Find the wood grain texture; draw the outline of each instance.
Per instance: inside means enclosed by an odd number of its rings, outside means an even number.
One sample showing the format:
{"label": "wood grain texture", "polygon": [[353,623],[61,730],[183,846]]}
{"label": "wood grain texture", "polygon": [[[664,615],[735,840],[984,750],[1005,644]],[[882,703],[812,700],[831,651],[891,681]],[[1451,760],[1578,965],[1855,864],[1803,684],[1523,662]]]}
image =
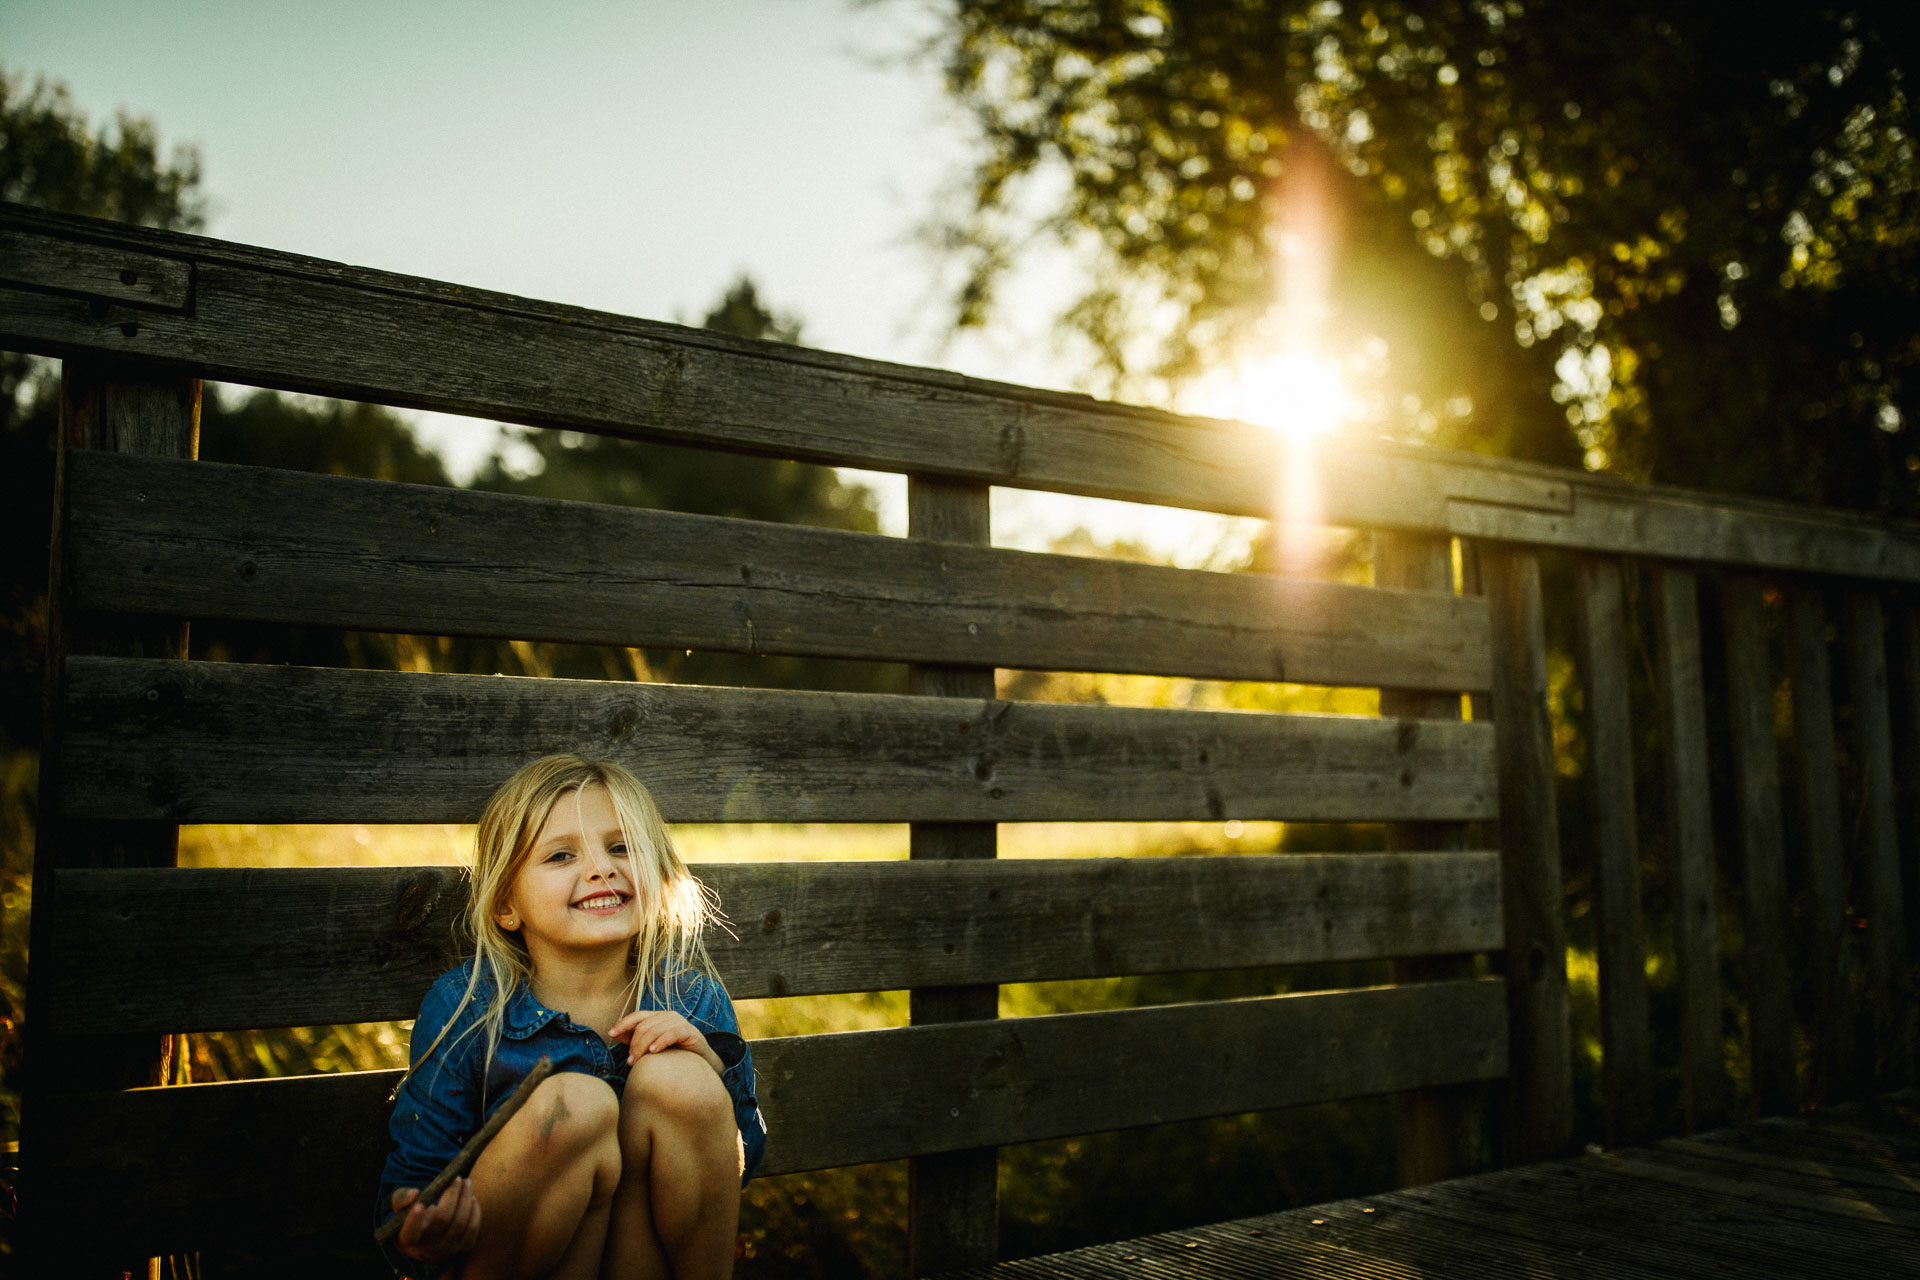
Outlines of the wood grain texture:
{"label": "wood grain texture", "polygon": [[1794,1060],[1794,1025],[1789,978],[1785,862],[1782,828],[1778,747],[1775,734],[1774,681],[1768,651],[1761,582],[1743,575],[1727,575],[1722,583],[1730,723],[1743,857],[1744,946],[1754,1095],[1761,1115],[1793,1112],[1799,1103]]}
{"label": "wood grain texture", "polygon": [[[209,240],[11,207],[0,210],[0,229],[15,234],[21,258],[47,264],[70,254],[72,242],[188,259],[194,270],[194,312],[177,316],[0,287],[0,344],[48,354],[86,352],[188,365],[215,379],[511,421],[694,443],[820,462],[1265,516],[1272,511],[1281,444],[1267,428],[1132,407],[624,317]],[[1320,483],[1333,519],[1443,523],[1449,497],[1566,510],[1571,499],[1561,478],[1488,469],[1467,455],[1379,448],[1328,459]]]}
{"label": "wood grain texture", "polygon": [[1869,986],[1874,1007],[1876,1078],[1881,1088],[1900,1087],[1912,1081],[1907,1023],[1911,1016],[1901,859],[1898,842],[1884,614],[1877,595],[1854,589],[1845,596],[1844,633],[1857,756],[1861,772],[1862,840],[1861,857],[1868,922]]}
{"label": "wood grain texture", "polygon": [[[1488,1092],[1477,1085],[1399,1094],[1395,1099],[1397,1176],[1401,1185],[1416,1185],[1461,1175],[1493,1163]],[[1377,531],[1373,537],[1374,582],[1380,586],[1449,593],[1454,589],[1451,539]],[[1382,714],[1459,721],[1462,709],[1458,692],[1427,693],[1403,688],[1382,688],[1379,706]],[[1389,850],[1464,848],[1467,834],[1463,824],[1389,823],[1384,836]],[[1392,977],[1396,983],[1473,977],[1476,957],[1464,955],[1407,957],[1393,962]]]}
{"label": "wood grain texture", "polygon": [[1495,680],[1491,698],[1497,732],[1501,803],[1500,828],[1506,944],[1506,970],[1512,1049],[1506,1141],[1511,1162],[1542,1159],[1563,1151],[1572,1137],[1571,1037],[1566,977],[1566,936],[1539,567],[1536,552],[1488,543],[1480,548],[1483,584],[1491,610]]}
{"label": "wood grain texture", "polygon": [[1724,1066],[1719,939],[1719,894],[1713,826],[1697,576],[1689,569],[1658,565],[1653,570],[1665,764],[1667,823],[1672,857],[1675,945],[1678,974],[1683,1106],[1690,1132],[1715,1127],[1727,1118],[1728,1083]]}
{"label": "wood grain texture", "polygon": [[1816,994],[1811,1100],[1817,1104],[1829,1104],[1852,1092],[1854,1009],[1850,957],[1845,928],[1846,893],[1845,828],[1841,804],[1825,605],[1818,587],[1802,582],[1786,592],[1788,653],[1794,729],[1794,758],[1804,832],[1805,880],[1808,903],[1808,954],[1814,969],[1812,987]]}
{"label": "wood grain texture", "polygon": [[125,304],[133,308],[185,311],[191,299],[192,267],[190,261],[122,247],[110,247],[82,239],[52,238],[16,227],[0,225],[0,279],[8,284],[38,287],[87,298]]}
{"label": "wood grain texture", "polygon": [[[914,1277],[991,1264],[998,1254],[998,1150],[988,1146],[911,1157],[908,1163],[908,1271]],[[991,494],[987,485],[911,475],[908,482],[908,539],[984,547],[991,542]],[[997,1019],[1000,988],[991,983],[928,985],[913,982],[909,994],[909,1024],[918,1026]],[[909,859],[921,863],[984,862],[997,856],[997,826],[992,823],[913,823],[909,833]],[[995,696],[995,672],[991,666],[915,664],[909,671],[909,692],[929,696],[990,699]]]}
{"label": "wood grain texture", "polygon": [[[187,649],[187,624],[181,617],[137,616],[82,607],[76,602],[68,555],[70,523],[66,500],[72,460],[77,450],[104,450],[190,460],[197,450],[201,387],[196,379],[136,365],[76,359],[61,368],[59,429],[48,589],[46,647],[48,676],[43,689],[39,819],[35,830],[33,914],[28,926],[32,964],[28,998],[39,998],[59,971],[62,959],[48,924],[55,906],[54,870],[79,865],[155,867],[172,865],[177,858],[178,828],[168,820],[100,824],[64,816],[52,802],[72,768],[65,745],[64,657],[71,653],[184,659]],[[36,1039],[24,1071],[28,1093],[53,1088],[108,1088],[152,1084],[167,1078],[171,1045],[130,1034],[117,1043],[96,1042],[83,1054],[52,1038]]]}
{"label": "wood grain texture", "polygon": [[[718,897],[733,933],[710,932],[708,948],[735,999],[1019,982],[1495,950],[1502,940],[1498,858],[1491,851],[1420,853],[989,861],[700,864],[695,873]],[[429,984],[462,954],[455,931],[467,900],[466,874],[455,867],[74,870],[61,875],[57,936],[72,962],[52,990],[50,1026],[60,1034],[97,1035],[103,1030],[200,1031],[410,1018]]]}
{"label": "wood grain texture", "polygon": [[[772,1120],[765,1175],[1260,1109],[1497,1075],[1505,1066],[1505,1033],[1500,983],[1489,980],[1079,1014],[766,1040],[754,1045],[760,1098]],[[267,1244],[295,1251],[372,1233],[372,1193],[385,1152],[386,1095],[399,1073],[371,1072],[63,1097],[42,1103],[64,1141],[42,1169],[52,1203],[109,1203],[82,1245],[182,1252],[214,1242]]]}
{"label": "wood grain texture", "polygon": [[1740,500],[1697,491],[1569,476],[1574,502],[1566,513],[1457,502],[1450,503],[1450,530],[1460,536],[1708,564],[1910,581],[1920,574],[1920,539],[1914,526],[1828,510]]}
{"label": "wood grain texture", "polygon": [[1912,1209],[1897,1203],[1879,1220],[1864,1212],[1860,1190],[1911,1184],[1917,1171],[1912,1157],[1882,1162],[1886,1173],[1852,1182],[1865,1153],[1839,1148],[1850,1167],[1839,1183],[1816,1168],[1792,1168],[1804,1177],[1785,1187],[1773,1182],[1774,1162],[1745,1148],[1755,1125],[1683,1149],[1715,1148],[1732,1167],[1753,1169],[1752,1186],[1801,1192],[1785,1204],[1729,1179],[1717,1184],[1684,1186],[1643,1172],[1636,1153],[1605,1153],[1231,1221],[1206,1224],[1000,1264],[953,1280],[1131,1280],[1135,1277],[1235,1280],[1251,1277],[1367,1277],[1371,1280],[1466,1280],[1470,1277],[1582,1278],[1586,1280],[1681,1280],[1710,1275],[1736,1275],[1745,1280],[1845,1280],[1864,1275],[1903,1280],[1920,1278],[1920,1261],[1910,1247],[1912,1228],[1894,1218]]}
{"label": "wood grain texture", "polygon": [[[1281,444],[1263,427],[1176,415],[616,316],[191,236],[7,206],[0,208],[0,231],[15,236],[17,273],[57,274],[77,243],[136,264],[155,254],[193,264],[192,314],[0,286],[0,345],[51,355],[91,353],[184,365],[210,378],[505,420],[695,443],[806,460],[1270,517]],[[1318,459],[1318,485],[1329,522],[1773,568],[1920,582],[1920,529],[1844,514],[1622,482],[1562,469],[1423,448],[1352,444]]]}
{"label": "wood grain texture", "polygon": [[1592,808],[1595,891],[1598,919],[1602,1052],[1608,1145],[1621,1145],[1648,1137],[1653,1129],[1653,1055],[1640,890],[1631,711],[1626,664],[1628,621],[1622,567],[1614,558],[1583,557],[1576,563],[1581,675],[1586,695],[1589,791]]}
{"label": "wood grain texture", "polygon": [[1054,670],[1090,670],[1351,685],[1393,680],[1416,688],[1481,689],[1489,682],[1484,604],[1441,593],[1397,591],[1266,575],[1227,574],[720,518],[214,464],[141,465],[143,460],[84,454],[74,458],[72,552],[76,592],[92,607],[378,630]]}
{"label": "wood grain texture", "polygon": [[498,781],[529,759],[559,750],[617,759],[647,781],[669,821],[1371,820],[1483,818],[1494,812],[1490,729],[1476,724],[1082,706],[887,695],[732,689],[588,681],[86,659],[69,665],[68,740],[73,766],[61,798],[66,812],[104,818],[215,822],[471,822]]}

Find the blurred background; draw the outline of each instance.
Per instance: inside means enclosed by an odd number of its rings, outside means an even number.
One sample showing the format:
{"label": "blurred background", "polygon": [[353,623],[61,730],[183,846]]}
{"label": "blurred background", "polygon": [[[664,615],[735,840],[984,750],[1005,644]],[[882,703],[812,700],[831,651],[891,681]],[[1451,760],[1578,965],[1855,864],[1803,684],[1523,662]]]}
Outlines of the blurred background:
{"label": "blurred background", "polygon": [[[1914,368],[1920,361],[1920,176],[1905,78],[1920,40],[1907,4],[1759,9],[1632,2],[1571,8],[1494,0],[992,0],[737,0],[728,4],[475,2],[245,4],[13,0],[0,11],[0,198],[759,338],[1255,421],[1329,448],[1374,438],[1503,454],[1659,482],[1920,516]],[[209,384],[199,451],[210,459],[904,534],[905,483],[895,478]],[[1378,1189],[1394,1178],[1391,1101],[1375,1100],[1012,1148],[1002,1154],[1003,1257]],[[4,842],[0,1069],[16,1067],[24,995],[57,367],[0,353],[0,841]],[[196,658],[902,692],[904,667],[195,623]],[[995,490],[995,544],[1204,567],[1372,580],[1367,540],[1335,532],[1281,566],[1265,522]],[[748,1189],[746,1275],[889,1275],[904,1271],[905,1167],[889,1165],[770,1179]],[[1596,1125],[1598,1041],[1578,689],[1564,636],[1551,635],[1582,1132]],[[1113,856],[1379,848],[1378,829],[1228,823],[1003,827],[1002,856]],[[183,865],[457,863],[472,835],[462,827],[185,827]],[[196,1081],[393,1066],[405,1059],[406,1023],[191,1037],[177,1072]],[[1375,692],[1002,671],[1003,697],[1375,714]],[[1383,964],[1003,988],[1007,1016],[1390,980]],[[906,828],[698,826],[678,830],[693,860],[905,857]],[[741,1012],[753,1036],[905,1023],[905,993],[748,1002]],[[1656,1027],[1674,1027],[1664,833],[1641,833]],[[1745,1088],[1739,983],[1727,982],[1727,1051],[1736,1089]],[[17,1153],[17,1096],[0,1084],[0,1124]],[[1657,790],[1658,743],[1635,754]],[[1566,592],[1568,574],[1549,556],[1548,592]]]}

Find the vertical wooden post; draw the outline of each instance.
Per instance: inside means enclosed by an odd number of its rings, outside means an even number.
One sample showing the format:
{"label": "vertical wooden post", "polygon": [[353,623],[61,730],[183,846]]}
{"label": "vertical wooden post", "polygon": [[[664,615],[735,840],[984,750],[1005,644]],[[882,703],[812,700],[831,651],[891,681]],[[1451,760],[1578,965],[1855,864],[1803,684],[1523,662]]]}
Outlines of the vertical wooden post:
{"label": "vertical wooden post", "polygon": [[1718,933],[1718,891],[1712,822],[1697,580],[1692,569],[1662,567],[1655,570],[1660,666],[1663,694],[1668,828],[1674,858],[1676,957],[1679,972],[1683,1099],[1689,1131],[1720,1127],[1728,1116],[1728,1085],[1722,1053],[1722,995]]}
{"label": "vertical wooden post", "polygon": [[[1401,1185],[1409,1186],[1456,1177],[1492,1163],[1485,1088],[1471,1084],[1406,1092],[1396,1096],[1398,1173]],[[1373,538],[1375,585],[1438,592],[1453,591],[1452,549],[1448,539],[1376,531]],[[1462,715],[1459,693],[1381,689],[1381,715],[1456,720]],[[1462,823],[1387,823],[1387,845],[1390,850],[1429,851],[1466,848]],[[1395,982],[1414,982],[1473,977],[1474,967],[1471,955],[1403,958],[1392,963]]]}
{"label": "vertical wooden post", "polygon": [[1518,1164],[1562,1153],[1572,1136],[1571,1066],[1561,868],[1540,577],[1537,555],[1531,549],[1487,542],[1481,546],[1482,575],[1492,619],[1493,705],[1500,791],[1500,822],[1510,1030],[1509,1103],[1505,1126],[1508,1159]]}
{"label": "vertical wooden post", "polygon": [[[77,615],[68,602],[70,582],[64,562],[67,456],[75,447],[190,459],[197,454],[201,386],[198,379],[156,372],[135,364],[72,359],[63,366],[61,420],[51,558],[42,763],[34,856],[28,1008],[44,1028],[58,957],[51,929],[59,869],[88,866],[169,866],[177,860],[178,826],[164,823],[107,823],[67,819],[62,812],[62,737],[65,658],[70,654],[181,658],[186,654],[187,628],[180,620]],[[165,1083],[169,1069],[170,1038],[117,1035],[89,1036],[82,1045],[29,1027],[26,1034],[21,1148],[32,1171],[23,1182],[30,1208],[20,1218],[27,1227],[29,1256],[42,1262],[77,1257],[72,1243],[47,1239],[41,1228],[60,1219],[53,1205],[31,1205],[31,1187],[50,1183],[42,1171],[61,1148],[60,1136],[39,1127],[36,1101],[57,1093],[119,1089]]]}
{"label": "vertical wooden post", "polygon": [[1913,1015],[1907,997],[1904,910],[1897,838],[1883,610],[1877,596],[1865,588],[1848,591],[1845,602],[1845,625],[1850,694],[1863,782],[1864,832],[1863,851],[1870,988],[1874,1012],[1876,1083],[1883,1088],[1899,1088],[1911,1081],[1911,1063],[1907,1061],[1908,1021]]}
{"label": "vertical wooden post", "polygon": [[1577,562],[1582,674],[1586,696],[1589,788],[1592,804],[1606,1131],[1610,1146],[1628,1145],[1652,1132],[1652,1056],[1638,862],[1631,726],[1625,655],[1627,640],[1622,567],[1614,557],[1581,556]]}
{"label": "vertical wooden post", "polygon": [[1797,1109],[1793,1016],[1789,976],[1784,842],[1781,830],[1779,761],[1774,725],[1774,684],[1768,659],[1761,582],[1746,575],[1729,574],[1722,581],[1733,755],[1736,770],[1743,859],[1745,960],[1754,1099],[1760,1115],[1790,1114]]}
{"label": "vertical wooden post", "polygon": [[[1902,858],[1905,868],[1902,879],[1907,914],[1920,914],[1920,607],[1910,595],[1901,600],[1897,609],[1898,631],[1896,663],[1901,674],[1900,714],[1895,718],[1904,730],[1903,774],[1907,800],[1906,838]],[[1920,1026],[1909,1020],[1903,1054],[1916,1073],[1920,1075]],[[1920,971],[1920,955],[1915,954],[1915,930],[1907,930],[1907,971],[1910,983]]]}
{"label": "vertical wooden post", "polygon": [[[997,1149],[984,1148],[913,1158],[909,1163],[909,1209],[910,1273],[915,1276],[990,1265],[997,1254]],[[990,540],[989,489],[984,485],[909,477],[909,537],[986,546]],[[997,827],[991,823],[914,823],[910,829],[910,856],[915,859],[991,859],[997,855]],[[985,985],[910,991],[910,1018],[913,1025],[996,1018],[998,1013],[998,987]],[[915,666],[910,671],[911,691],[924,695],[991,699],[996,694],[992,668]]]}
{"label": "vertical wooden post", "polygon": [[1844,924],[1845,892],[1844,830],[1839,788],[1826,614],[1819,589],[1802,583],[1788,590],[1788,648],[1798,786],[1806,829],[1807,885],[1810,909],[1810,952],[1815,999],[1813,1077],[1808,1096],[1813,1103],[1832,1103],[1853,1093],[1851,1040],[1853,1035],[1852,982]]}

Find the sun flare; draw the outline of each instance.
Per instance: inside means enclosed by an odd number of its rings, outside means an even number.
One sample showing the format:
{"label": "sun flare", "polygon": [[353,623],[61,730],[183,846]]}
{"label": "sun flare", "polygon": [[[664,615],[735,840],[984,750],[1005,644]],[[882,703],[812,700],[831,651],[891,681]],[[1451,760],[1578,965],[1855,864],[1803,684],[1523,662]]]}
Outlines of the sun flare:
{"label": "sun flare", "polygon": [[1359,414],[1362,407],[1347,388],[1337,362],[1315,353],[1297,350],[1285,351],[1241,364],[1201,380],[1191,401],[1197,412],[1271,427],[1296,440],[1309,440],[1332,433]]}

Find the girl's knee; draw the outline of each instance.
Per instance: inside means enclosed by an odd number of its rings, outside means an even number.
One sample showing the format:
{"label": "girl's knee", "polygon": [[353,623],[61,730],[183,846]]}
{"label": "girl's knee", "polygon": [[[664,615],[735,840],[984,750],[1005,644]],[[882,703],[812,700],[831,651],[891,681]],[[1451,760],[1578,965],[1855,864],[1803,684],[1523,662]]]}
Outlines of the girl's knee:
{"label": "girl's knee", "polygon": [[576,1072],[561,1072],[540,1083],[528,1101],[522,1114],[532,1123],[535,1148],[555,1158],[565,1159],[578,1157],[610,1145],[609,1140],[618,1123],[620,1104],[610,1085],[594,1076]]}
{"label": "girl's knee", "polygon": [[698,1129],[733,1125],[732,1102],[723,1083],[704,1059],[691,1051],[675,1049],[642,1056],[632,1067],[621,1101],[622,1116],[649,1121],[665,1121],[678,1127]]}

